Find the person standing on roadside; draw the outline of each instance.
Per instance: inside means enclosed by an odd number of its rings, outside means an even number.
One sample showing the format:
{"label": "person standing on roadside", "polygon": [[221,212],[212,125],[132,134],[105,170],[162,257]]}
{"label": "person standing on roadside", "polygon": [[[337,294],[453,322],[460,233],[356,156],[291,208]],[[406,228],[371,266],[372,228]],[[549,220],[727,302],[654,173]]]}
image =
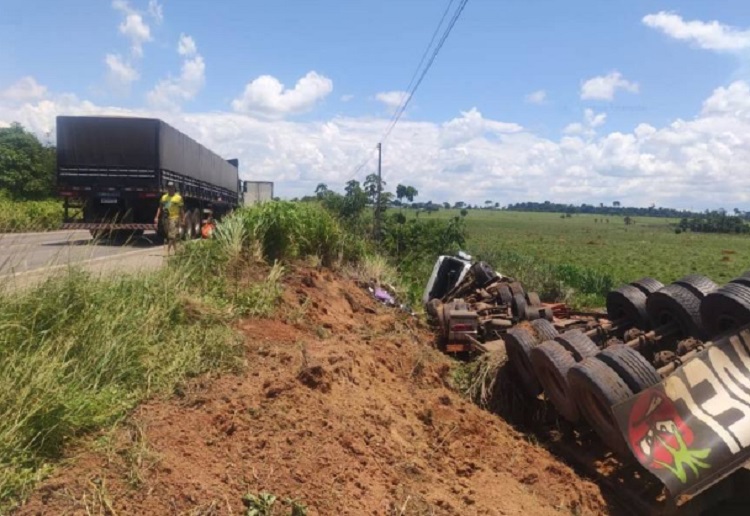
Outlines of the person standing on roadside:
{"label": "person standing on roadside", "polygon": [[169,251],[171,247],[176,252],[177,239],[179,235],[179,226],[184,223],[185,214],[183,198],[176,191],[174,182],[170,181],[167,184],[167,192],[161,197],[159,207],[155,216],[154,223],[158,225],[160,216],[164,217],[164,229],[166,233],[166,255],[169,256]]}

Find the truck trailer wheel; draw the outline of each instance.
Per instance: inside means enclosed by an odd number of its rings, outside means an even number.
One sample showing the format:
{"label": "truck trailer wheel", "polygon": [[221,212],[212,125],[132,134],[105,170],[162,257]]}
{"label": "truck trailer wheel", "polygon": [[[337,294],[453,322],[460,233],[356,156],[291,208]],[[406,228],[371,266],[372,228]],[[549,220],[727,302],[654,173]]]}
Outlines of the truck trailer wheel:
{"label": "truck trailer wheel", "polygon": [[559,342],[548,340],[531,350],[531,360],[534,371],[539,382],[542,386],[545,395],[563,418],[573,423],[577,422],[580,418],[580,412],[573,396],[571,396],[567,378],[568,371],[577,363],[571,352],[563,347]]}
{"label": "truck trailer wheel", "polygon": [[579,330],[569,330],[554,339],[572,354],[577,363],[587,358],[597,355],[600,352],[598,346],[587,336]]}
{"label": "truck trailer wheel", "polygon": [[711,293],[704,298],[700,305],[701,317],[709,337],[713,337],[725,331],[736,329],[750,322],[750,286],[743,283],[737,283],[733,280],[716,291]]}
{"label": "truck trailer wheel", "polygon": [[665,286],[659,281],[650,277],[646,277],[639,280],[630,283],[630,285],[636,287],[647,296],[659,290]]}
{"label": "truck trailer wheel", "polygon": [[710,293],[718,289],[718,285],[707,277],[696,274],[692,274],[679,279],[674,282],[674,284],[680,285],[686,288],[695,294],[701,300]]}
{"label": "truck trailer wheel", "polygon": [[512,305],[513,295],[510,289],[507,285],[503,284],[498,289],[498,294],[502,304],[507,305]]}
{"label": "truck trailer wheel", "polygon": [[581,413],[606,445],[613,451],[626,458],[629,454],[629,449],[622,436],[612,410],[613,406],[631,397],[633,393],[624,381],[610,368],[604,362],[592,357],[571,367],[568,373],[568,382],[572,396],[576,401]]}
{"label": "truck trailer wheel", "polygon": [[655,328],[668,324],[675,324],[683,337],[695,337],[704,341],[707,337],[700,313],[701,299],[694,291],[695,287],[691,289],[681,285],[673,283],[651,295],[647,301],[648,314]]}
{"label": "truck trailer wheel", "polygon": [[511,307],[513,315],[517,317],[520,320],[525,320],[527,317],[527,303],[525,298],[523,294],[518,293],[513,295]]}
{"label": "truck trailer wheel", "polygon": [[199,208],[195,208],[191,213],[189,222],[192,223],[194,234],[194,238],[201,238],[201,214]]}
{"label": "truck trailer wheel", "polygon": [[608,293],[606,300],[607,313],[611,321],[624,319],[637,328],[647,330],[650,326],[646,306],[647,297],[641,290],[631,285],[624,285],[619,288]]}
{"label": "truck trailer wheel", "polygon": [[558,330],[554,326],[551,322],[546,319],[540,319],[530,323],[536,332],[540,342],[544,342],[548,340],[554,340],[559,334]]}
{"label": "truck trailer wheel", "polygon": [[655,369],[639,352],[628,346],[622,345],[616,345],[610,347],[595,356],[597,359],[603,362],[618,374],[618,375],[627,385],[634,394],[636,394],[660,382],[662,378]]}
{"label": "truck trailer wheel", "polygon": [[532,349],[537,346],[537,342],[532,334],[528,330],[521,328],[514,328],[507,332],[504,338],[509,362],[517,374],[518,378],[521,383],[522,387],[530,396],[535,397],[541,393],[541,387],[536,377],[531,361],[530,357]]}

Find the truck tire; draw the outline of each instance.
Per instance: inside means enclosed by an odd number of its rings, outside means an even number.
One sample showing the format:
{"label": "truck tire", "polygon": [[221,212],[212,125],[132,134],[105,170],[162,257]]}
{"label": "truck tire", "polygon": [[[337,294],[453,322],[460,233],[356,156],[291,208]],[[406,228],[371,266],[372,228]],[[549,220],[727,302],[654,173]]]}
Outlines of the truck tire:
{"label": "truck tire", "polygon": [[511,305],[513,300],[513,295],[509,287],[505,284],[498,287],[498,293],[501,303],[505,305]]}
{"label": "truck tire", "polygon": [[525,295],[525,291],[521,283],[517,281],[516,281],[509,284],[509,288],[510,288],[512,294],[517,295],[515,294],[520,294],[523,296]]}
{"label": "truck tire", "polygon": [[559,334],[559,333],[552,323],[545,319],[540,319],[530,323],[536,332],[539,342],[544,342],[548,340],[554,340]]}
{"label": "truck tire", "polygon": [[750,287],[750,271],[747,271],[740,276],[730,281],[730,283],[738,284],[743,285]]}
{"label": "truck tire", "polygon": [[628,346],[622,345],[615,345],[608,348],[596,355],[597,359],[603,362],[618,374],[618,375],[627,385],[634,394],[636,394],[660,382],[662,378],[656,370],[639,352]]}
{"label": "truck tire", "polygon": [[624,457],[630,456],[628,447],[622,436],[612,410],[613,406],[627,399],[633,395],[626,383],[610,368],[604,362],[592,357],[571,367],[567,377],[571,395],[576,401],[581,413],[609,449]]}
{"label": "truck tire", "polygon": [[718,285],[704,275],[692,274],[679,279],[673,283],[685,287],[696,295],[699,299],[703,299],[708,294],[718,289]]}
{"label": "truck tire", "polygon": [[642,291],[631,285],[624,285],[619,288],[608,293],[606,300],[607,313],[610,320],[614,321],[624,319],[637,328],[644,330],[650,329],[650,322],[647,311],[646,305],[647,297]]}
{"label": "truck tire", "polygon": [[562,418],[574,423],[580,419],[580,412],[573,396],[571,396],[567,379],[568,372],[576,363],[573,355],[558,342],[551,340],[543,343],[531,350],[531,360],[537,380],[541,385],[546,396],[555,408]]}
{"label": "truck tire", "polygon": [[201,214],[199,208],[195,208],[190,215],[189,222],[192,223],[194,234],[195,239],[201,238]]}
{"label": "truck tire", "polygon": [[534,397],[538,396],[541,392],[541,387],[536,377],[530,357],[532,349],[537,346],[537,342],[528,330],[521,328],[513,328],[507,332],[504,338],[509,362],[516,373],[523,389],[529,396]]}
{"label": "truck tire", "polygon": [[527,304],[524,295],[519,293],[515,293],[513,297],[511,308],[514,316],[521,320],[525,320],[527,316]]}
{"label": "truck tire", "polygon": [[577,363],[587,358],[595,356],[599,353],[599,349],[595,343],[587,336],[579,330],[569,330],[554,339],[572,354]]}
{"label": "truck tire", "polygon": [[732,281],[716,291],[709,294],[701,301],[700,308],[701,317],[708,336],[713,337],[721,333],[738,328],[750,322],[750,286]]}
{"label": "truck tire", "polygon": [[525,319],[528,321],[535,321],[541,319],[543,316],[539,307],[527,306]]}
{"label": "truck tire", "polygon": [[192,240],[196,238],[195,229],[193,223],[193,211],[187,211],[185,218],[185,222],[183,225],[183,233],[182,235],[185,240]]}
{"label": "truck tire", "polygon": [[646,277],[629,284],[637,288],[647,296],[659,290],[665,286],[659,281],[650,277]]}
{"label": "truck tire", "polygon": [[651,295],[647,301],[647,308],[652,324],[655,328],[672,323],[676,325],[682,337],[693,337],[706,341],[707,333],[703,324],[700,312],[701,299],[694,292],[694,288],[690,289],[681,285],[673,283]]}
{"label": "truck tire", "polygon": [[527,292],[525,297],[529,306],[539,306],[542,304],[539,295],[535,292]]}

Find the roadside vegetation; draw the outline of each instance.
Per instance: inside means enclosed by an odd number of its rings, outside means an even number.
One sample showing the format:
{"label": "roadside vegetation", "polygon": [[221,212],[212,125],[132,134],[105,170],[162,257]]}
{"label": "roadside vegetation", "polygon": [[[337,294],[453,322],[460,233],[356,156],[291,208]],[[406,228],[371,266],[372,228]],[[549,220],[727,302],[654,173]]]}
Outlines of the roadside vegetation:
{"label": "roadside vegetation", "polygon": [[19,124],[13,124],[9,127],[0,128],[0,233],[11,232],[44,231],[58,228],[63,218],[62,202],[54,197],[55,165],[55,147],[44,144],[33,134],[24,130]]}
{"label": "roadside vegetation", "polygon": [[0,233],[29,232],[46,231],[59,228],[63,218],[63,204],[57,200],[14,200],[0,192]]}
{"label": "roadside vegetation", "polygon": [[244,316],[265,317],[272,316],[282,293],[283,274],[288,264],[301,260],[346,271],[363,281],[377,280],[397,285],[407,298],[417,299],[424,281],[419,271],[431,266],[437,253],[455,251],[463,241],[463,230],[458,221],[405,222],[386,218],[382,245],[374,243],[370,233],[351,230],[358,225],[371,229],[371,220],[362,208],[359,221],[337,214],[320,203],[273,202],[238,211],[219,225],[212,240],[187,242],[167,266],[158,271],[106,279],[91,277],[74,268],[29,291],[0,291],[0,509],[21,500],[29,490],[62,457],[67,445],[87,432],[120,422],[142,399],[179,393],[186,379],[207,372],[239,368],[243,351],[233,323]]}

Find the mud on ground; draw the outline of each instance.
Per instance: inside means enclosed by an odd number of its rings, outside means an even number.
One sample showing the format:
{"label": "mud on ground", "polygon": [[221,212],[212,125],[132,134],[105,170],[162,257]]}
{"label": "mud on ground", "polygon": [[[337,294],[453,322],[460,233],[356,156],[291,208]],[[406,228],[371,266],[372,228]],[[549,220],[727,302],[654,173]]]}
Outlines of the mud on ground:
{"label": "mud on ground", "polygon": [[294,268],[287,276],[283,304],[276,319],[242,321],[238,327],[245,336],[246,366],[241,374],[196,378],[170,399],[152,401],[139,407],[123,425],[87,439],[35,493],[17,514],[244,514],[243,495],[268,491],[278,496],[275,514],[291,514],[283,499],[294,499],[307,506],[307,515],[372,514],[401,515],[607,514],[611,510],[596,484],[577,476],[567,465],[511,428],[504,421],[461,398],[450,388],[451,360],[431,348],[433,334],[408,315],[379,305],[352,281],[328,272]]}

